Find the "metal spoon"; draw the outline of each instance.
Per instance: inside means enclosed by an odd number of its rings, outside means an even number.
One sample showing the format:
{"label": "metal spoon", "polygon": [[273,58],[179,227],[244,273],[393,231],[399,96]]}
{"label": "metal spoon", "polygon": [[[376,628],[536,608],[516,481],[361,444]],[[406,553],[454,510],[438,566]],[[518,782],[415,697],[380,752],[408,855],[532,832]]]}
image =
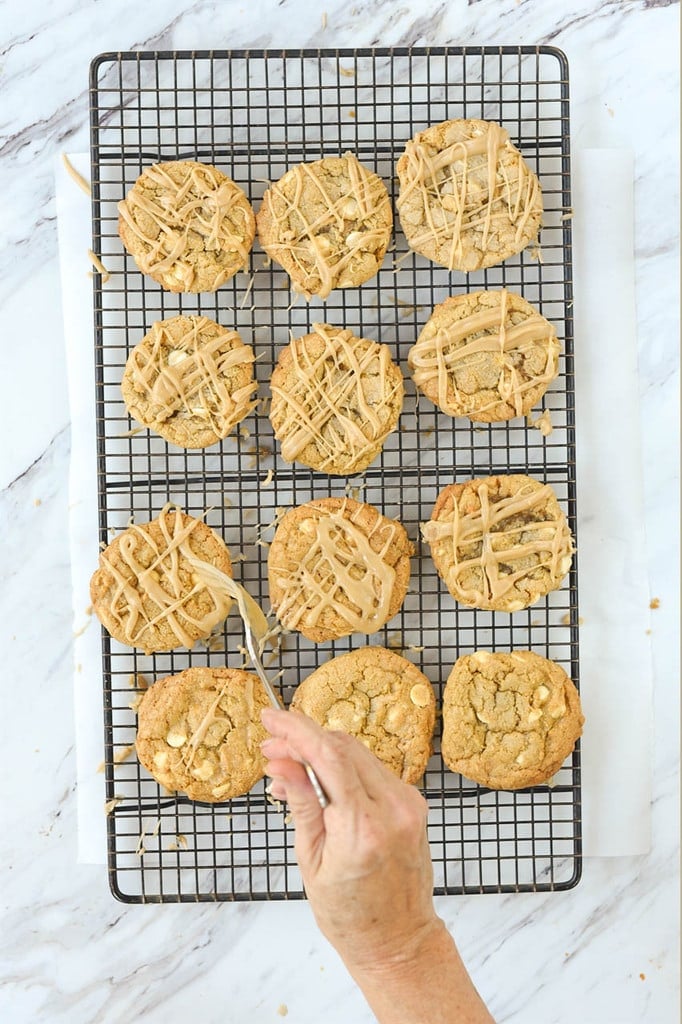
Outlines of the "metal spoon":
{"label": "metal spoon", "polygon": [[[246,645],[254,667],[264,687],[272,706],[278,710],[282,710],[282,705],[264,670],[261,657],[264,644],[270,633],[270,628],[261,607],[242,586],[212,565],[190,556],[186,556],[200,575],[213,586],[222,587],[236,602],[244,625]],[[302,763],[322,810],[329,805],[329,801],[311,765],[304,760]]]}

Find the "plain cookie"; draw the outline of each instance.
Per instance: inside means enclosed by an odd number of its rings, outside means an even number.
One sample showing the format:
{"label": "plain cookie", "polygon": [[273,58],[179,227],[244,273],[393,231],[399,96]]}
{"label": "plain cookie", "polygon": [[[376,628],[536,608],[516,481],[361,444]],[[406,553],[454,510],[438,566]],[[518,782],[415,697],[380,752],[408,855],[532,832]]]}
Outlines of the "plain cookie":
{"label": "plain cookie", "polygon": [[329,660],[301,682],[295,692],[291,707],[307,715],[325,728],[345,732],[359,740],[402,780],[408,783],[416,783],[423,776],[430,754],[435,718],[435,698],[433,689],[427,677],[405,658],[383,647],[365,647]]}
{"label": "plain cookie", "polygon": [[490,653],[479,651],[458,659],[448,679],[443,698],[443,734],[441,748],[443,759],[450,769],[483,786],[509,790],[537,785],[547,781],[555,774],[572,751],[584,725],[579,695],[573,683],[559,665],[532,652]]}

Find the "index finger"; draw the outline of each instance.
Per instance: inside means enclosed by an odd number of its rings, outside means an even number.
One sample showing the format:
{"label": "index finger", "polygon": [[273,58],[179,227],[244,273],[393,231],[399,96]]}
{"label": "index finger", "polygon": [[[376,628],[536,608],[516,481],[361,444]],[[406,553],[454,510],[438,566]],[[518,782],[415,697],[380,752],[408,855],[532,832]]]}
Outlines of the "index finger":
{"label": "index finger", "polygon": [[272,708],[263,708],[262,721],[270,734],[286,743],[289,757],[293,760],[310,763],[332,804],[341,804],[350,806],[353,801],[370,799],[355,762],[354,753],[355,742],[348,736],[328,732],[306,716],[296,711],[279,711]]}

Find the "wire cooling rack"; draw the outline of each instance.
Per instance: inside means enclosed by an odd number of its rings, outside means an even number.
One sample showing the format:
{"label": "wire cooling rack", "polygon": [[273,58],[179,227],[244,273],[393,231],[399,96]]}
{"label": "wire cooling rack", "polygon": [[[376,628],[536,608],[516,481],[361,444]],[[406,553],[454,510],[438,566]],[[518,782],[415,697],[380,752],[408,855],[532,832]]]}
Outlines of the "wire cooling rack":
{"label": "wire cooling rack", "polygon": [[[371,639],[360,636],[315,646],[296,634],[287,636],[280,687],[287,703],[297,682],[324,660],[369,642],[402,650],[433,682],[439,699],[455,658],[473,650],[531,649],[560,663],[578,683],[578,624],[576,563],[565,586],[528,609],[511,615],[464,608],[448,596],[419,540],[419,522],[428,519],[438,491],[448,483],[494,472],[527,472],[553,485],[576,533],[568,70],[564,54],[550,47],[431,48],[415,49],[106,53],[91,63],[93,249],[113,276],[105,285],[96,273],[94,287],[100,535],[104,543],[130,520],[148,521],[169,501],[206,520],[243,559],[234,573],[267,608],[267,543],[277,510],[315,498],[350,493],[401,520],[417,547],[411,587],[401,612]],[[335,291],[327,301],[293,302],[286,275],[267,261],[256,243],[250,269],[211,294],[173,295],[139,273],[118,239],[116,205],[146,166],[159,160],[196,159],[214,164],[238,181],[256,207],[268,183],[294,164],[350,150],[384,179],[396,200],[395,163],[409,137],[430,124],[457,116],[501,121],[542,182],[545,211],[541,243],[493,268],[466,276],[443,269],[410,252],[396,223],[395,245],[379,274],[360,288]],[[280,460],[266,415],[251,414],[237,433],[208,450],[184,451],[145,431],[132,435],[119,388],[126,356],[155,320],[181,313],[201,313],[239,331],[258,353],[257,373],[263,397],[280,347],[315,321],[329,321],[388,344],[406,372],[406,353],[436,303],[452,293],[503,286],[520,292],[555,324],[563,348],[559,376],[543,400],[555,428],[547,438],[520,418],[491,426],[447,417],[416,393],[407,373],[405,410],[382,455],[360,478],[332,478]],[[232,614],[223,629],[195,649],[147,657],[103,635],[104,702],[109,875],[114,896],[127,902],[146,902],[301,898],[304,892],[293,852],[293,831],[282,813],[267,802],[262,783],[245,797],[216,806],[164,794],[134,756],[135,715],[131,706],[142,684],[193,665],[240,665],[241,622]],[[516,792],[487,791],[446,770],[439,755],[439,725],[424,782],[437,894],[558,890],[576,885],[581,871],[579,751],[549,785]]]}

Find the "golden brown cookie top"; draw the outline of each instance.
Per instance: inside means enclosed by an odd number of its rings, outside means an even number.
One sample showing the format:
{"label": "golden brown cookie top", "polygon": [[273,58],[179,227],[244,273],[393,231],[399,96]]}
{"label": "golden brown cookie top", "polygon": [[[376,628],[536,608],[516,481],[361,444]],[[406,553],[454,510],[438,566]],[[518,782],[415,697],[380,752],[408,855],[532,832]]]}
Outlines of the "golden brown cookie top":
{"label": "golden brown cookie top", "polygon": [[356,337],[348,330],[315,323],[313,333],[294,339],[281,352],[271,380],[272,401],[270,416],[276,438],[280,441],[282,458],[290,462],[297,461],[323,472],[339,474],[357,473],[366,468],[377,455],[389,433],[395,428],[402,408],[403,384],[400,369],[391,359],[388,347],[370,340]]}
{"label": "golden brown cookie top", "polygon": [[230,555],[222,539],[202,522],[168,505],[155,520],[142,524],[133,524],[119,534],[100,554],[100,566],[92,576],[90,590],[94,611],[111,636],[127,645],[142,648],[146,654],[183,647],[191,648],[196,640],[207,637],[213,628],[227,616],[231,603],[223,588],[213,587],[201,579],[190,559],[209,563],[228,575],[232,575]]}
{"label": "golden brown cookie top", "polygon": [[206,317],[189,315],[173,317],[153,324],[151,329],[132,351],[127,360],[121,387],[126,406],[131,416],[172,443],[188,448],[204,448],[227,436],[254,408],[253,394],[258,389],[253,377],[254,354],[251,347],[244,344],[236,332],[222,327]]}
{"label": "golden brown cookie top", "polygon": [[325,728],[344,732],[358,739],[404,782],[415,783],[423,776],[430,754],[435,717],[435,696],[429,679],[405,658],[383,647],[364,647],[327,661],[298,685],[291,706],[312,718]]}
{"label": "golden brown cookie top", "polygon": [[294,289],[309,298],[314,293],[325,299],[333,289],[357,286],[376,274],[381,266],[389,243],[393,219],[389,196],[381,179],[358,161],[352,152],[340,157],[330,157],[292,167],[266,191],[257,218],[259,240],[267,253],[289,273]]}
{"label": "golden brown cookie top", "polygon": [[145,169],[125,198],[118,204],[120,236],[126,249],[134,258],[140,270],[172,292],[212,292],[240,270],[246,268],[255,235],[255,218],[245,193],[228,177],[215,167],[193,161],[177,161],[156,164]]}
{"label": "golden brown cookie top", "polygon": [[554,776],[573,749],[584,724],[578,691],[561,666],[530,651],[516,651],[509,653],[491,653],[478,651],[458,659],[448,679],[443,698],[443,726],[442,755],[449,768],[482,785],[497,789],[517,789],[540,784]]}
{"label": "golden brown cookie top", "polygon": [[285,628],[298,631],[314,642],[336,639],[356,632],[370,634],[382,627],[401,608],[408,586],[413,548],[401,523],[382,515],[375,507],[346,498],[328,498],[309,502],[288,512],[279,524],[269,551],[268,569],[271,604],[279,620]]}
{"label": "golden brown cookie top", "polygon": [[137,753],[140,761],[160,784],[170,791],[183,791],[193,800],[219,802],[244,794],[264,775],[265,763],[260,747],[267,734],[260,720],[260,712],[269,702],[258,676],[241,670],[226,668],[192,667],[176,675],[158,680],[144,693],[138,711]]}
{"label": "golden brown cookie top", "polygon": [[554,327],[520,296],[505,289],[499,291],[479,291],[450,297],[436,307],[408,355],[408,361],[417,387],[446,414],[453,416],[468,416],[474,421],[490,422],[524,416],[541,397],[558,373],[559,346]]}
{"label": "golden brown cookie top", "polygon": [[451,594],[460,602],[477,608],[513,612],[526,607],[548,592],[557,588],[570,569],[573,548],[570,530],[552,487],[527,476],[519,474],[487,477],[447,486],[439,493],[430,521],[421,525],[422,536],[429,543],[434,563]]}
{"label": "golden brown cookie top", "polygon": [[537,176],[529,169],[518,149],[511,143],[508,131],[494,122],[472,119],[455,119],[436,124],[420,132],[408,143],[397,165],[400,188],[397,204],[403,229],[411,248],[447,268],[467,272],[492,266],[520,251],[539,233],[542,214],[542,196]]}

